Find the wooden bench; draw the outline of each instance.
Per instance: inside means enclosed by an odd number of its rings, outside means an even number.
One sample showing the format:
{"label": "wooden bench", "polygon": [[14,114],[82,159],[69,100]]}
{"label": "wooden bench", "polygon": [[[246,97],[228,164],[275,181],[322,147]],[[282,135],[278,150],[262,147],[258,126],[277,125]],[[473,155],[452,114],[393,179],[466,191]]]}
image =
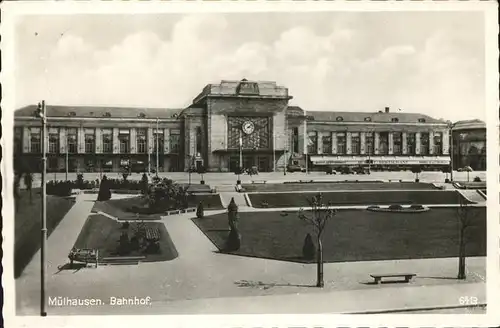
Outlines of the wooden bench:
{"label": "wooden bench", "polygon": [[265,184],[268,182],[265,180],[252,180],[252,184]]}
{"label": "wooden bench", "polygon": [[146,239],[152,241],[159,241],[160,239],[160,232],[158,228],[146,228]]}
{"label": "wooden bench", "polygon": [[412,278],[416,276],[416,274],[410,273],[397,273],[395,274],[373,274],[369,275],[373,278],[374,278],[376,284],[378,284],[381,282],[382,278],[389,278],[404,277],[404,282],[408,283]]}

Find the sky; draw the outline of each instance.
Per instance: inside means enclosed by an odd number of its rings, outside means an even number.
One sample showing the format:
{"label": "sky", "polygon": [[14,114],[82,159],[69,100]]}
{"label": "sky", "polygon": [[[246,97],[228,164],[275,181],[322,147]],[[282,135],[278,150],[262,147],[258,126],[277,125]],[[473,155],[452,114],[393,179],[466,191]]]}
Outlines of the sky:
{"label": "sky", "polygon": [[292,99],[289,105],[297,105],[308,111],[320,110],[373,112],[388,107],[454,121],[465,119],[485,119],[485,51],[484,24],[482,12],[435,12],[346,12],[191,14],[85,15],[24,16],[18,20],[15,31],[16,89],[16,109],[46,99],[46,104],[176,108],[188,106],[207,84],[240,79],[271,81],[288,88]]}

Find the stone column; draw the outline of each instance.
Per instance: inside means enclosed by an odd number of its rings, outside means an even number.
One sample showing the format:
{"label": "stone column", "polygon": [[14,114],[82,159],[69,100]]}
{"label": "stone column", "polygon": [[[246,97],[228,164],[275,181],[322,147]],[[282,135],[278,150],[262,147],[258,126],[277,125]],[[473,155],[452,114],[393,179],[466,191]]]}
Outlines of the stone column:
{"label": "stone column", "polygon": [[390,132],[388,134],[388,154],[391,155],[394,153],[394,139],[393,134],[394,133]]}
{"label": "stone column", "polygon": [[449,140],[450,134],[448,129],[442,131],[442,151],[443,155],[449,155],[450,151],[450,147]]}
{"label": "stone column", "polygon": [[420,152],[421,144],[421,134],[420,132],[416,132],[415,137],[415,151],[416,155],[418,155],[422,152]]}
{"label": "stone column", "polygon": [[29,153],[30,151],[30,132],[29,127],[23,127],[23,148],[23,153]]}
{"label": "stone column", "polygon": [[323,132],[317,132],[317,154],[322,154],[323,152],[323,141],[322,136],[323,138]]}
{"label": "stone column", "polygon": [[366,133],[364,132],[360,132],[360,155],[365,155],[366,153]]}
{"label": "stone column", "polygon": [[137,152],[137,129],[133,127],[131,128],[130,129],[130,153],[132,154],[136,154]]}
{"label": "stone column", "polygon": [[102,153],[102,129],[100,128],[96,128],[95,131],[95,150],[97,154]]}
{"label": "stone column", "polygon": [[351,132],[346,132],[346,154],[351,155],[352,153],[352,137]]}
{"label": "stone column", "polygon": [[[170,151],[170,130],[167,128],[165,128],[164,131],[164,150],[163,148],[164,154],[168,154]],[[166,167],[165,165],[164,167]]]}
{"label": "stone column", "polygon": [[306,154],[307,152],[308,133],[307,130],[307,122],[305,118],[304,121],[299,128],[299,151],[302,150],[302,154]]}
{"label": "stone column", "polygon": [[379,154],[379,150],[380,136],[379,132],[375,132],[374,135],[374,155],[378,155]]}
{"label": "stone column", "polygon": [[66,145],[67,129],[65,128],[60,128],[59,131],[59,152],[63,154],[67,153],[66,152]]}
{"label": "stone column", "polygon": [[[114,129],[113,127],[113,154],[119,154],[120,150],[119,143],[118,135],[119,137],[119,129],[115,127]],[[116,164],[114,163],[113,163],[114,165]]]}
{"label": "stone column", "polygon": [[77,141],[78,145],[77,149],[78,153],[84,153],[85,151],[85,140],[84,129],[81,125],[77,130],[78,135],[77,136]]}
{"label": "stone column", "polygon": [[338,132],[333,132],[331,133],[332,141],[332,154],[337,154],[337,135],[336,133]]}
{"label": "stone column", "polygon": [[431,131],[429,133],[429,155],[434,155],[434,133],[435,132]]}
{"label": "stone column", "polygon": [[402,134],[402,154],[406,155],[408,152],[407,138],[407,134],[408,133],[404,132]]}
{"label": "stone column", "polygon": [[[153,132],[153,128],[149,127],[147,129],[147,136],[146,134],[147,140],[147,152],[148,154],[153,153],[154,147],[154,141]],[[153,167],[153,165],[150,166]],[[151,159],[153,160],[152,157]]]}

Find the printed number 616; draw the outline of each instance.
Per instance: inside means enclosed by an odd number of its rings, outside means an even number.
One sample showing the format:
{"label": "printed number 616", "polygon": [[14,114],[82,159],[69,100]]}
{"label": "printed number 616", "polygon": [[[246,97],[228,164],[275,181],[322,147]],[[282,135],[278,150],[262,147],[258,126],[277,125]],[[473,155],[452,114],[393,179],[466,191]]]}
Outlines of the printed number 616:
{"label": "printed number 616", "polygon": [[467,296],[463,296],[459,298],[459,301],[460,305],[477,305],[478,303],[478,298],[476,297]]}

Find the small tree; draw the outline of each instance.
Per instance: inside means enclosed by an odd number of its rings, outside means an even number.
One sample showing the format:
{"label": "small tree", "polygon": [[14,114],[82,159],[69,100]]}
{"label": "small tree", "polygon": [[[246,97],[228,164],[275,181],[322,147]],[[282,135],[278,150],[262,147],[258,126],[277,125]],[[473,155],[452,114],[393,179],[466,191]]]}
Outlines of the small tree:
{"label": "small tree", "polygon": [[449,177],[448,179],[448,175],[451,171],[451,167],[452,166],[448,165],[444,167],[443,166],[442,172],[445,173],[445,181],[446,183],[450,182]]}
{"label": "small tree", "polygon": [[76,185],[78,189],[83,189],[84,183],[84,177],[82,173],[78,173],[80,174],[77,174],[77,178]]}
{"label": "small tree", "polygon": [[141,180],[141,187],[143,194],[147,194],[148,192],[149,181],[148,176],[146,173],[143,173]]}
{"label": "small tree", "polygon": [[104,175],[101,181],[98,195],[97,200],[100,201],[106,201],[110,199],[111,197],[111,192],[109,182],[106,176],[107,175]]}
{"label": "small tree", "polygon": [[128,172],[124,172],[122,173],[123,181],[126,182],[128,177],[129,177],[129,173]]}
{"label": "small tree", "polygon": [[302,208],[300,209],[298,215],[301,220],[312,226],[316,235],[317,241],[317,287],[324,287],[323,270],[323,258],[322,235],[328,221],[336,215],[336,211],[330,208],[330,205],[323,204],[323,197],[321,193],[319,193],[311,199],[308,199],[311,209],[311,214],[309,217]]}
{"label": "small tree", "polygon": [[229,232],[228,238],[226,242],[226,251],[235,251],[239,250],[241,243],[241,236],[238,230],[237,222],[239,218],[238,211],[238,207],[235,202],[233,197],[228,206],[228,221],[230,229],[230,234]]}
{"label": "small tree", "polygon": [[204,209],[203,204],[204,203],[200,202],[197,208],[196,214],[197,218],[202,219],[204,216]]}
{"label": "small tree", "polygon": [[418,166],[413,166],[411,170],[411,172],[415,174],[415,182],[419,182],[419,175],[422,171],[422,169],[420,165],[416,165]]}
{"label": "small tree", "polygon": [[465,264],[466,256],[466,245],[467,241],[466,234],[467,228],[469,228],[472,224],[473,219],[475,215],[471,213],[473,208],[466,201],[461,195],[457,193],[459,198],[459,207],[457,208],[457,212],[459,231],[459,254],[458,275],[458,279],[462,280],[466,280],[466,262]]}
{"label": "small tree", "polygon": [[302,250],[303,258],[307,260],[311,260],[314,259],[315,253],[315,246],[312,237],[310,233],[307,233],[307,234],[304,240],[304,244]]}

